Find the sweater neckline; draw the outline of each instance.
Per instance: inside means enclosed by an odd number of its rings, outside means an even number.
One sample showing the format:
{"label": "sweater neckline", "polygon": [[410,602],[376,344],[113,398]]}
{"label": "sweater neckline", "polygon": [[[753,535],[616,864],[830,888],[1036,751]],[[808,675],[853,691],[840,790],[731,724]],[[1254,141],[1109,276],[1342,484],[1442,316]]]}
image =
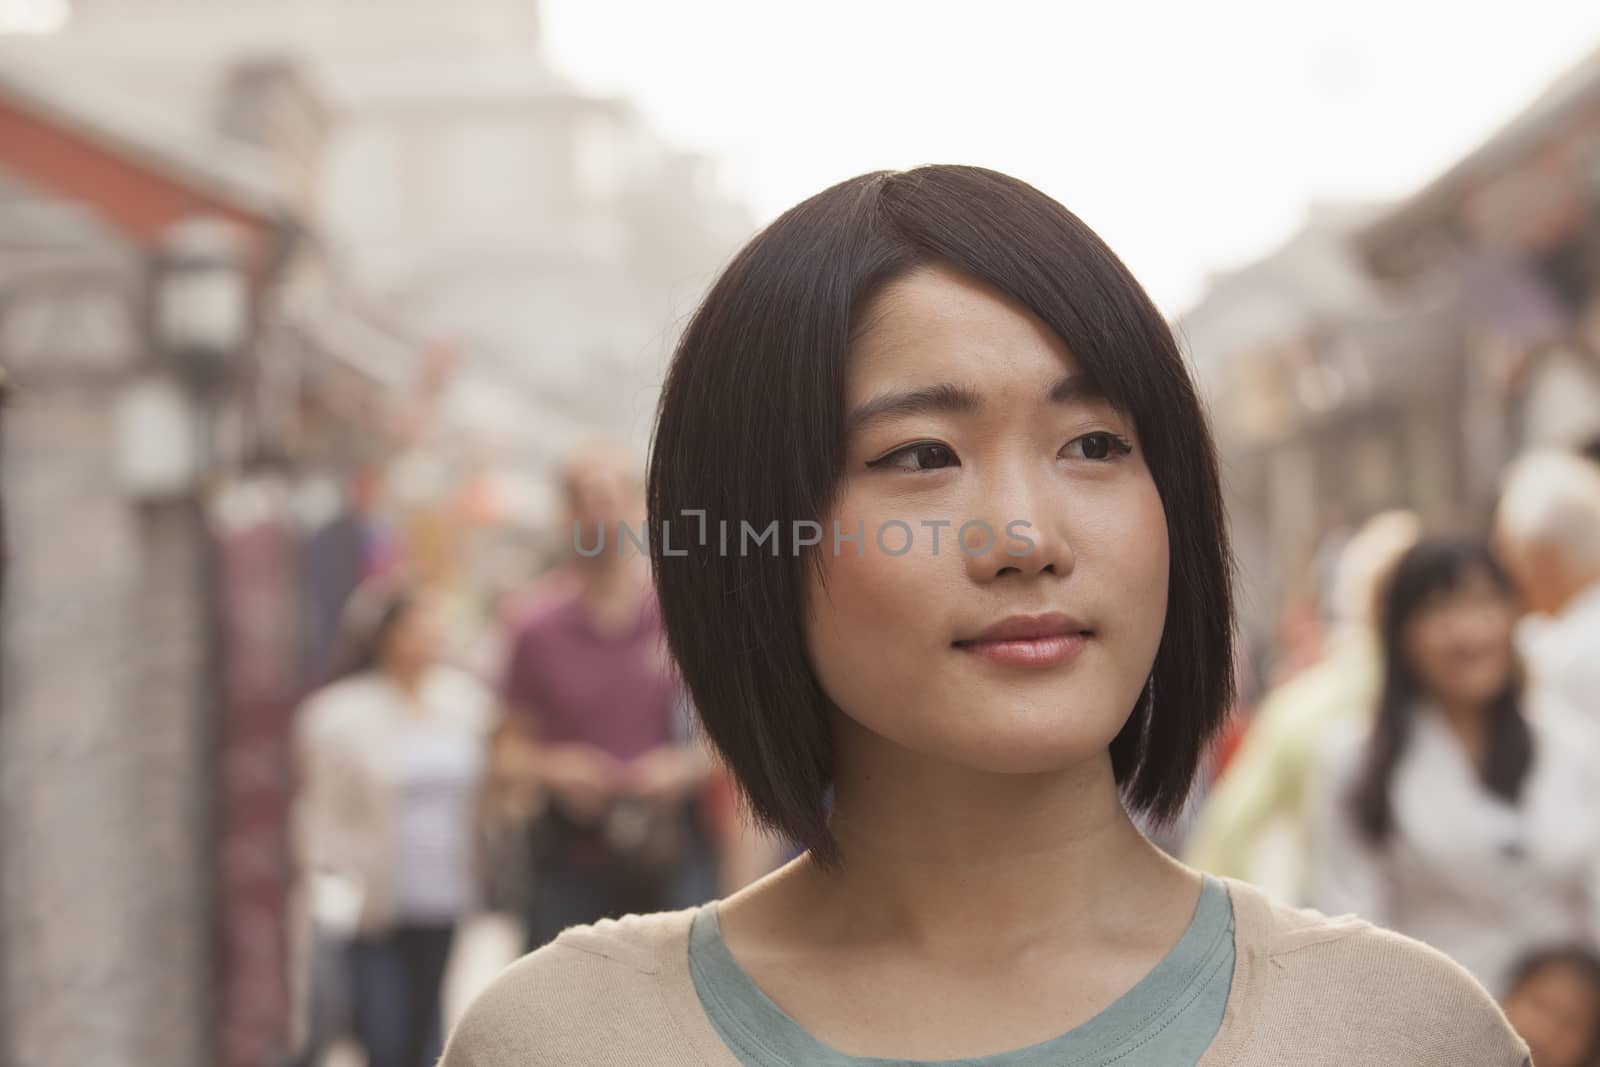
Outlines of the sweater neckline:
{"label": "sweater neckline", "polygon": [[[930,1067],[958,1067],[981,1062],[992,1067],[1040,1062],[1082,1063],[1107,1061],[1169,1024],[1185,1011],[1197,985],[1216,977],[1220,966],[1228,963],[1231,977],[1232,918],[1228,894],[1220,882],[1206,873],[1194,913],[1179,940],[1134,985],[1094,1015],[1061,1032],[1025,1046],[974,1056],[953,1057],[929,1061]],[[691,970],[704,1005],[711,996],[723,1014],[719,1027],[731,1041],[743,1041],[757,1058],[789,1063],[828,1064],[840,1067],[893,1067],[900,1059],[845,1054],[809,1033],[761,990],[730,952],[720,936],[717,900],[698,909],[690,930]]]}
{"label": "sweater neckline", "polygon": [[[1228,1067],[1247,1044],[1256,1019],[1268,970],[1267,961],[1272,952],[1272,902],[1261,890],[1237,879],[1217,876],[1227,890],[1233,908],[1235,953],[1231,988],[1219,1030],[1195,1067]],[[689,967],[689,936],[695,915],[713,903],[670,913],[670,922],[658,928],[658,949],[643,969],[655,975],[657,992],[686,1043],[695,1051],[700,1067],[742,1067],[736,1055],[729,1049],[701,1003]],[[1333,928],[1318,926],[1319,936],[1337,936]]]}

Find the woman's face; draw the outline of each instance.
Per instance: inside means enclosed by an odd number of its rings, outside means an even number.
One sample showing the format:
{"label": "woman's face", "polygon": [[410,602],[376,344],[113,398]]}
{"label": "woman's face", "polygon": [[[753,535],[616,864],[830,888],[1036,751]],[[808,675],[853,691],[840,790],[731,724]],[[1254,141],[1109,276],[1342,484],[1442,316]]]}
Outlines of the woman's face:
{"label": "woman's face", "polygon": [[585,457],[573,465],[567,476],[569,523],[577,522],[581,544],[594,545],[604,530],[607,548],[600,556],[618,553],[622,534],[617,524],[626,523],[635,529],[642,529],[639,517],[643,510],[640,488],[636,478],[623,457],[609,453],[598,453]]}
{"label": "woman's face", "polygon": [[1585,1053],[1595,1044],[1600,1021],[1596,1016],[1596,991],[1582,974],[1567,966],[1548,966],[1540,969],[1519,985],[1507,999],[1504,1008],[1509,1022],[1529,1046],[1537,1067],[1583,1067]]}
{"label": "woman's face", "polygon": [[979,770],[1014,773],[1051,771],[1103,755],[1139,699],[1160,642],[1168,598],[1168,542],[1164,512],[1130,419],[1097,395],[1059,339],[1032,315],[989,287],[945,269],[923,270],[890,285],[869,310],[848,367],[846,467],[833,512],[823,518],[822,581],[809,581],[807,630],[809,652],[822,686],[847,719],[839,743],[889,746]]}
{"label": "woman's face", "polygon": [[1459,705],[1485,705],[1506,688],[1514,668],[1513,632],[1517,611],[1510,597],[1482,569],[1467,574],[1455,589],[1440,594],[1422,607],[1406,628],[1407,655],[1422,687],[1434,700]]}
{"label": "woman's face", "polygon": [[436,660],[440,643],[440,624],[438,608],[430,595],[418,595],[395,621],[385,639],[382,657],[386,667],[404,672],[425,668]]}

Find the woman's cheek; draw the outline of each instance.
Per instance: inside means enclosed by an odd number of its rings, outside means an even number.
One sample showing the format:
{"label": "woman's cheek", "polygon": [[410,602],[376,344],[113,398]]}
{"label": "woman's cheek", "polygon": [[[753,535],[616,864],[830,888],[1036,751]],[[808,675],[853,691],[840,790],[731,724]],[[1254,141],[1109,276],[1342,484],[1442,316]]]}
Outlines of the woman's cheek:
{"label": "woman's cheek", "polygon": [[[835,549],[832,522],[824,523],[825,534],[817,550],[823,553],[822,570],[826,580],[825,589],[814,582],[811,592],[815,624],[827,623],[835,633],[857,632],[892,625],[903,626],[919,600],[924,604],[932,591],[927,584],[925,546],[913,543],[911,551],[895,556],[905,542],[904,531],[894,526],[883,535],[888,552],[877,543],[875,523],[858,516],[840,518],[840,541]],[[876,634],[881,638],[896,632],[902,640],[909,635],[902,629]],[[860,533],[860,540],[844,540]]]}
{"label": "woman's cheek", "polygon": [[[1110,521],[1091,524],[1095,556],[1104,561],[1105,578],[1122,586],[1124,594],[1161,598],[1163,609],[1167,592],[1170,550],[1164,507],[1154,485],[1147,480],[1142,484],[1132,486],[1104,512]],[[1088,554],[1089,546],[1084,545],[1080,556]]]}

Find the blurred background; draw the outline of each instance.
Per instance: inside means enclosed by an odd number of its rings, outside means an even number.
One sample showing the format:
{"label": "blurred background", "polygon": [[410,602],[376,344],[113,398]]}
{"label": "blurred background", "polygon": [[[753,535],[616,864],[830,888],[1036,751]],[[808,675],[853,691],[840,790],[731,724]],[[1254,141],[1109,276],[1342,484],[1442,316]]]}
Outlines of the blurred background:
{"label": "blurred background", "polygon": [[[1241,738],[1261,696],[1327,654],[1339,552],[1368,518],[1402,508],[1430,526],[1487,531],[1508,463],[1531,448],[1577,449],[1600,432],[1600,5],[1537,0],[1481,12],[1455,4],[743,4],[714,0],[652,5],[590,0],[0,0],[0,487],[6,543],[0,700],[0,1065],[266,1065],[362,1058],[342,1023],[317,1036],[326,995],[308,910],[296,838],[304,701],[327,680],[358,589],[399,574],[434,591],[435,660],[505,697],[526,626],[570,574],[566,519],[583,495],[571,455],[601,441],[619,468],[642,463],[662,369],[684,319],[728,256],[776,213],[829,183],[875,168],[969,161],[1014,173],[1068,205],[1121,254],[1177,328],[1215,418],[1241,575]],[[523,889],[452,913],[447,1015],[524,946]],[[686,774],[711,831],[724,891],[782,860],[729,827],[725,782]],[[1255,877],[1294,884],[1269,858]]]}

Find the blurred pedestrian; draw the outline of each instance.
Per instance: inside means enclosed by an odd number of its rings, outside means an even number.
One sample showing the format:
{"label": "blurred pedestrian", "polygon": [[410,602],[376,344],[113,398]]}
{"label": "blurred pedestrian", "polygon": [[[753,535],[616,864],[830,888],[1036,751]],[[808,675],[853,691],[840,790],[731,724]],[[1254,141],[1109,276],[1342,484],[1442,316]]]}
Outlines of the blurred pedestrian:
{"label": "blurred pedestrian", "polygon": [[1521,592],[1526,607],[1537,616],[1523,630],[1523,646],[1534,684],[1549,688],[1600,726],[1600,467],[1577,454],[1556,450],[1540,450],[1521,457],[1510,467],[1496,515],[1496,542]]}
{"label": "blurred pedestrian", "polygon": [[428,1067],[441,1050],[441,988],[457,925],[477,907],[480,877],[476,828],[481,800],[485,747],[494,719],[493,693],[469,674],[438,662],[439,612],[433,595],[400,579],[385,579],[358,588],[346,611],[346,649],[336,680],[310,696],[298,715],[295,738],[301,779],[296,812],[297,835],[314,914],[331,933],[344,934],[355,1032],[371,1067]]}
{"label": "blurred pedestrian", "polygon": [[1513,968],[1503,1006],[1511,1025],[1530,1046],[1534,1067],[1600,1067],[1600,954],[1588,946],[1574,944],[1536,950],[1527,954]]}
{"label": "blurred pedestrian", "polygon": [[1593,726],[1560,704],[1525,688],[1511,636],[1518,611],[1512,582],[1485,544],[1467,539],[1427,539],[1399,560],[1385,595],[1381,626],[1384,670],[1376,717],[1366,730],[1350,729],[1330,738],[1315,787],[1312,904],[1329,915],[1350,912],[1433,945],[1469,969],[1495,994],[1505,991],[1514,959],[1526,945],[1595,937],[1600,916],[1596,872],[1600,854],[1600,747]]}
{"label": "blurred pedestrian", "polygon": [[508,718],[498,744],[549,799],[531,826],[532,891],[529,905],[528,948],[537,948],[570,926],[633,912],[648,912],[710,899],[717,893],[716,848],[699,801],[715,766],[708,748],[693,734],[691,710],[669,664],[650,578],[648,558],[637,546],[644,538],[642,485],[632,460],[611,448],[582,450],[567,466],[564,485],[574,549],[567,576],[542,583],[544,591],[513,640],[502,693]]}
{"label": "blurred pedestrian", "polygon": [[1266,695],[1249,724],[1238,747],[1202,807],[1183,854],[1187,862],[1212,873],[1250,880],[1262,877],[1256,861],[1263,841],[1274,826],[1287,825],[1292,850],[1289,894],[1303,899],[1306,890],[1307,838],[1306,785],[1328,732],[1349,722],[1369,722],[1378,693],[1381,670],[1376,622],[1378,599],[1395,561],[1421,537],[1420,518],[1408,511],[1388,511],[1368,519],[1340,551],[1330,592],[1333,627],[1327,652],[1321,660]]}

